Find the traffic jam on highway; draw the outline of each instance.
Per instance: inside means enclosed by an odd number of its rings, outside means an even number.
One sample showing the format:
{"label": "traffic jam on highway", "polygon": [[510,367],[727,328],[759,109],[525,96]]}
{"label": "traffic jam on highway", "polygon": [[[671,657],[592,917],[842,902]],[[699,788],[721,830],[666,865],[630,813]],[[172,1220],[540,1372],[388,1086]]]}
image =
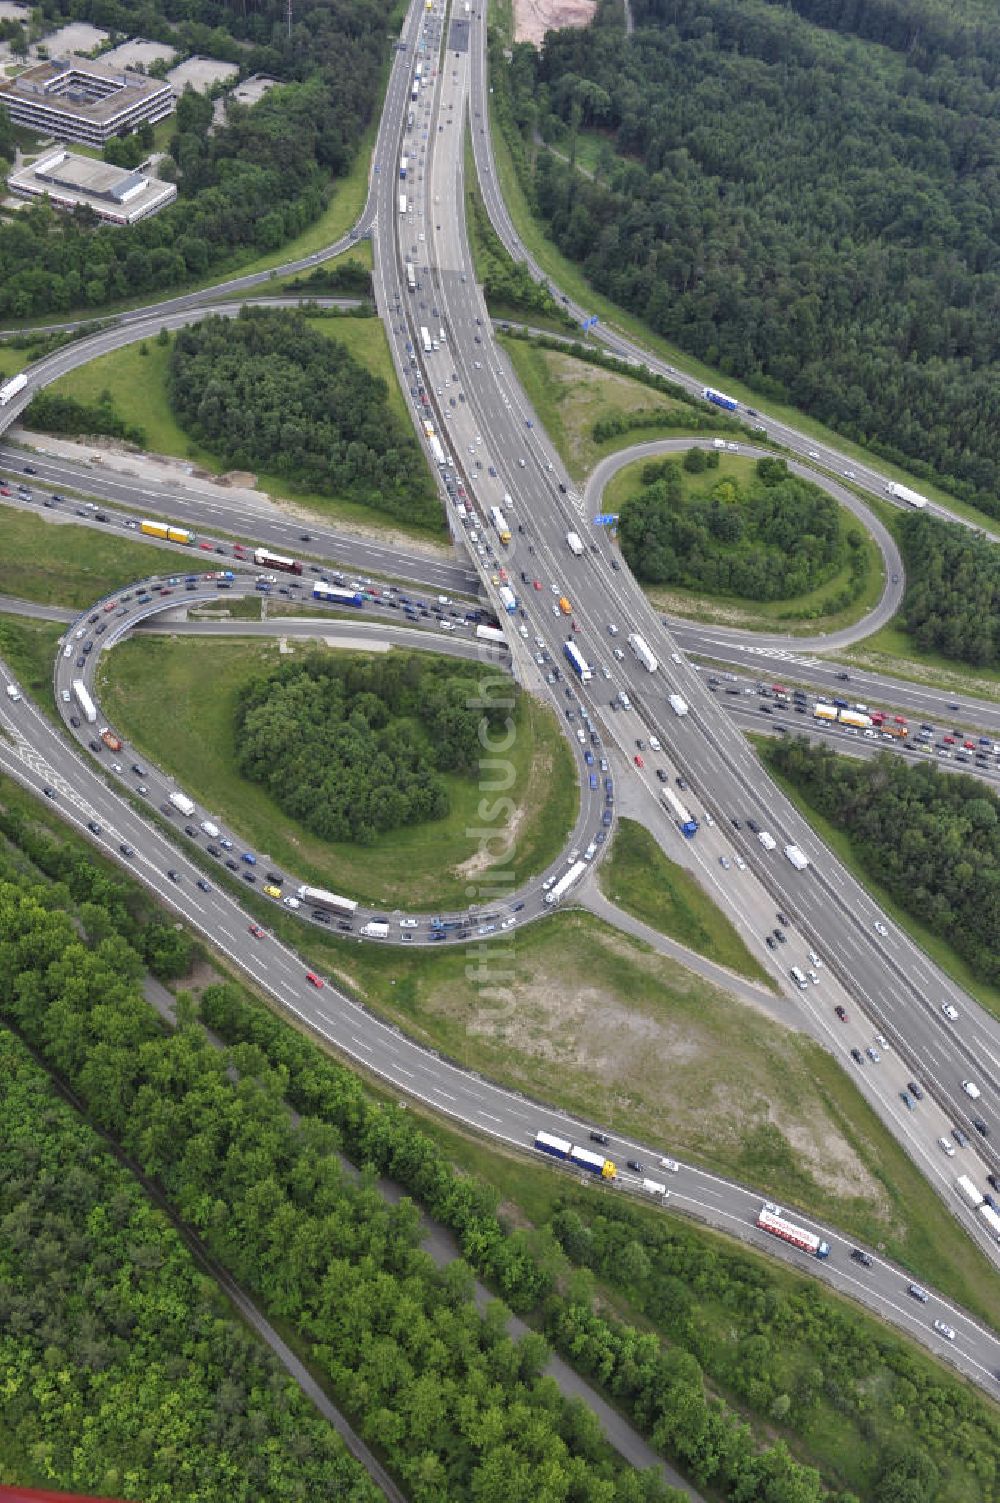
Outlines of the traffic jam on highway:
{"label": "traffic jam on highway", "polygon": [[[60,705],[84,746],[121,781],[124,792],[150,800],[178,834],[209,859],[193,871],[221,868],[280,907],[359,939],[429,944],[491,937],[558,904],[584,877],[605,843],[616,814],[611,757],[617,744],[626,770],[644,773],[648,756],[667,758],[659,716],[690,726],[688,701],[676,688],[659,696],[652,715],[630,688],[624,665],[655,675],[660,665],[646,638],[629,624],[623,609],[608,609],[618,558],[581,537],[582,526],[566,508],[574,499],[511,393],[501,397],[511,425],[493,433],[496,459],[483,439],[499,373],[486,356],[489,337],[478,312],[460,321],[449,314],[444,291],[431,295],[417,277],[430,276],[429,221],[417,192],[426,158],[408,148],[399,153],[399,175],[385,173],[389,223],[408,239],[398,261],[420,310],[412,328],[403,317],[401,295],[394,295],[396,353],[458,537],[462,537],[495,610],[415,594],[247,544],[201,537],[185,528],[51,495],[41,504],[165,544],[225,557],[235,568],[155,577],[95,607],[68,630],[56,667]],[[224,822],[126,749],[123,738],[103,720],[92,693],[94,659],[144,615],[240,589],[313,602],[336,609],[398,612],[408,625],[429,626],[526,659],[559,706],[579,761],[587,833],[538,884],[527,913],[525,899],[461,914],[405,916],[363,911],[353,899],[299,882],[279,870],[267,855],[247,848]],[[758,684],[752,690],[762,715],[803,715],[852,735],[928,751],[937,733],[929,723],[912,733],[906,720],[839,697],[823,700],[801,690]],[[581,1174],[666,1202],[696,1170],[651,1152],[652,1175],[641,1157],[612,1158],[570,1137],[539,1128],[525,1143]],[[672,771],[653,761],[659,806],[683,842],[716,823],[706,808],[696,808],[674,746]],[[835,1234],[804,1228],[798,1215],[765,1201],[743,1222],[823,1264],[830,1258]],[[969,1174],[954,1177],[953,1193],[1000,1243],[997,1175],[991,1172],[982,1192]],[[998,743],[949,730],[932,748],[945,760],[1000,766]],[[427,142],[438,69],[416,62],[402,137],[415,129],[419,107]],[[810,861],[796,843],[777,839],[741,809],[728,816],[736,832],[746,826],[766,856],[781,846],[790,868],[806,880]],[[598,623],[593,598],[581,600],[567,579],[575,561],[608,568]],[[800,993],[819,998],[825,963],[815,949],[788,973]],[[857,1065],[879,1064],[891,1046],[885,1035],[865,1024],[872,1041],[849,1050]],[[164,873],[173,886],[214,893],[207,876],[185,873],[180,864]],[[776,955],[788,942],[789,920],[782,907],[762,941]],[[983,1088],[971,1075],[960,1082],[984,1141],[991,1130],[976,1108]],[[898,1095],[908,1113],[929,1094],[923,1082],[912,1077]],[[936,1143],[949,1160],[970,1141],[958,1126]],[[888,1266],[861,1248],[850,1248],[849,1260],[860,1269]],[[894,1269],[911,1300],[927,1305],[932,1296]],[[946,1341],[955,1342],[956,1326],[935,1314],[930,1328]],[[26,505],[35,502],[30,489],[19,482],[0,494]],[[538,495],[552,502],[556,533],[547,536]],[[745,857],[720,854],[716,870],[747,869]],[[705,387],[705,400],[735,409],[735,400]],[[704,682],[714,694],[736,678],[712,674]],[[116,838],[118,854],[131,863],[138,856],[134,845]],[[610,1149],[610,1136],[592,1128],[585,1142]],[[311,970],[302,973],[309,989],[323,990],[325,978]],[[960,1022],[959,1009],[942,1002],[940,1010],[949,1026]],[[246,928],[255,944],[270,938],[262,926],[251,921]],[[98,818],[86,826],[99,842],[111,838]],[[496,505],[472,498],[486,486],[497,489]],[[850,1024],[846,1007],[826,1003],[840,1024]],[[898,487],[898,499],[916,507],[923,499]],[[7,686],[8,709],[23,698],[13,682]],[[507,467],[526,482],[526,494],[501,472]],[[475,291],[462,271],[459,281],[473,308]],[[450,105],[439,131],[460,116]],[[876,919],[873,928],[884,939],[889,931]]]}

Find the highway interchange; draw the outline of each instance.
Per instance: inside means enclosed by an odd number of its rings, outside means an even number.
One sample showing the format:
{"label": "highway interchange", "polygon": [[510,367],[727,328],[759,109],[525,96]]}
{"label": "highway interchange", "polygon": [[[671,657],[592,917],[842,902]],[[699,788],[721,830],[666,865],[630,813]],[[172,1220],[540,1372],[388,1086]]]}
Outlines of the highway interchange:
{"label": "highway interchange", "polygon": [[[522,524],[504,558],[526,612],[527,636],[510,632],[515,676],[563,712],[565,679],[549,685],[534,642],[559,664],[566,632],[550,586],[569,594],[582,648],[614,674],[574,688],[619,770],[646,789],[652,827],[674,858],[687,858],[724,911],[758,950],[778,908],[790,918],[787,961],[804,961],[810,947],[827,958],[822,984],[801,998],[814,1028],[837,1053],[882,1031],[890,1043],[881,1071],[866,1070],[863,1088],[971,1234],[995,1257],[978,1219],[955,1202],[953,1165],[935,1145],[955,1124],[967,1127],[983,1163],[962,1166],[978,1178],[998,1165],[995,1141],[976,1142],[961,1081],[972,1076],[983,1090],[977,1109],[999,1126],[1000,1029],[892,926],[882,936],[878,908],[761,772],[735,717],[683,651],[736,662],[741,648],[716,629],[664,626],[601,533],[581,559],[570,554],[564,538],[572,528],[590,540],[591,496],[578,497],[493,338],[464,237],[463,124],[468,110],[485,199],[499,230],[506,222],[481,125],[486,96],[483,28],[477,16],[455,23],[434,89],[421,88],[412,131],[407,128],[413,61],[436,72],[438,16],[413,7],[403,28],[407,46],[394,59],[373,167],[372,194],[358,230],[373,236],[376,295],[404,390],[423,387],[428,411],[470,493],[486,508],[508,492],[516,498],[509,520]],[[99,824],[98,842],[113,856],[126,844],[135,875],[288,1008],[366,1069],[484,1132],[524,1148],[539,1128],[584,1139],[589,1126],[471,1075],[419,1046],[329,986],[318,994],[305,983],[303,962],[276,939],[247,940],[247,916],[224,888],[198,889],[205,870],[140,813],[126,779],[109,783],[28,703],[4,698],[0,763],[36,792],[49,785],[63,814],[81,829]],[[808,1266],[990,1387],[1000,1367],[998,1339],[936,1295],[930,1310],[906,1298],[906,1275],[877,1257],[864,1272],[850,1261],[851,1245],[828,1228],[820,1229],[834,1247],[830,1262]],[[755,1230],[761,1195],[687,1166],[671,1182],[673,1204],[801,1266],[806,1260]],[[468,565],[418,559],[310,522],[310,549],[364,570],[458,593],[473,586]],[[654,734],[669,751],[656,760],[691,785],[686,797],[715,821],[684,847],[659,807],[653,769],[634,766],[635,740]],[[169,496],[143,495],[145,507],[200,527],[227,528],[225,502],[191,498],[177,485]],[[122,340],[111,328],[33,367],[44,380]],[[643,633],[661,665],[651,676],[630,656],[610,657],[608,625]],[[811,871],[799,875],[777,854],[766,856],[745,825],[754,817],[783,845],[794,840],[812,857]],[[125,316],[128,329],[185,320],[202,293]],[[291,550],[298,524],[262,506],[252,528],[259,540]],[[915,1073],[929,1094],[914,1119],[899,1105],[898,1090]],[[404,145],[413,162],[405,215],[399,214],[396,164]],[[754,661],[772,664],[809,648],[764,640]],[[596,831],[598,805],[584,798],[573,844]],[[637,1154],[653,1165],[660,1150],[614,1136],[614,1155]],[[104,476],[101,493],[133,506],[137,489]],[[440,350],[421,358],[420,325],[447,331]],[[72,485],[70,466],[37,462],[46,483]],[[523,893],[523,922],[544,912],[540,884]],[[488,598],[492,563],[470,548],[469,559]],[[957,1334],[953,1345],[934,1333],[929,1320],[942,1312]],[[682,692],[691,712],[680,720],[670,713],[665,694]],[[59,699],[75,660],[59,658],[53,683]],[[894,611],[902,588],[900,567],[879,608]],[[800,452],[804,439],[768,423],[768,434]],[[403,275],[407,260],[418,266],[419,290],[411,297]],[[880,493],[880,476],[853,465],[858,480]],[[831,1006],[841,999],[851,1018],[847,1026],[834,1022]],[[908,683],[899,692],[937,700],[944,696]],[[170,783],[149,768],[148,787],[164,792]],[[541,591],[521,587],[520,570],[544,583]],[[958,1023],[948,1023],[940,1010],[946,1000],[957,1008]],[[746,864],[721,876],[721,855]],[[451,504],[447,512],[456,539],[465,536]],[[633,709],[611,707],[624,688]],[[230,291],[254,284],[248,277],[226,285]],[[191,596],[216,596],[205,582]],[[862,697],[886,699],[884,685]],[[487,959],[497,947],[472,944]],[[973,724],[992,728],[977,708]]]}

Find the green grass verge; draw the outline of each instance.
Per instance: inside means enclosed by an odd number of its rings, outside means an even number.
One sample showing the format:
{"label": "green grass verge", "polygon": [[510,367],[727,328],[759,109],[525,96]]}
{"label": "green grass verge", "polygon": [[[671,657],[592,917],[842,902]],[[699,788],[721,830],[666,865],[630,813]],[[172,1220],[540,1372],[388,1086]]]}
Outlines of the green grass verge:
{"label": "green grass verge", "polygon": [[768,756],[768,739],[751,735],[751,739],[764,761],[768,772],[839,859],[865,887],[884,910],[943,971],[995,1016],[1000,1018],[1000,989],[978,978],[948,943],[908,913],[891,894],[878,883],[856,855],[849,837],[813,808],[795,786],[774,769]]}
{"label": "green grass verge", "polygon": [[[634,445],[664,437],[674,437],[690,431],[691,408],[631,378],[604,369],[567,354],[538,347],[521,338],[506,338],[498,337],[511,361],[520,381],[572,477],[582,481],[603,457]],[[663,410],[663,427],[637,430],[596,443],[592,436],[593,425],[598,419],[637,410]]]}
{"label": "green grass verge", "polygon": [[0,508],[0,593],[40,603],[81,610],[106,593],[149,575],[159,567],[180,567],[180,563],[164,562],[164,553],[121,537],[71,523],[43,521],[40,517],[5,506]]}
{"label": "green grass verge", "polygon": [[34,357],[32,347],[19,348],[7,343],[0,342],[0,384],[23,370]]}
{"label": "green grass verge", "polygon": [[[804,1036],[793,1034],[665,957],[587,914],[566,910],[482,947],[425,952],[376,949],[329,933],[306,931],[281,906],[245,892],[239,895],[271,928],[321,970],[414,1036],[462,1063],[535,1098],[556,1102],[580,1116],[757,1186],[761,1191],[829,1218],[849,1233],[879,1248],[994,1323],[1000,1294],[997,1274],[969,1239],[955,1237],[952,1217],[831,1056]],[[523,1187],[529,1166],[509,1170],[511,1194],[524,1195],[531,1214],[540,1215],[541,1184],[529,1197]]]}
{"label": "green grass verge", "polygon": [[[495,105],[491,112],[491,128],[498,183],[519,238],[547,278],[564,293],[590,313],[597,314],[605,328],[620,333],[702,383],[723,387],[744,403],[764,409],[771,418],[794,426],[796,430],[836,449],[845,459],[876,466],[879,472],[937,501],[942,507],[981,526],[995,527],[994,521],[926,481],[877,456],[794,407],[763,398],[732,375],[723,376],[654,333],[645,323],[593,289],[579,268],[556,248],[533,215],[519,180],[511,153],[494,117]],[[501,15],[494,19],[499,31],[509,31],[509,22]]]}
{"label": "green grass verge", "polygon": [[629,913],[696,952],[776,992],[778,988],[773,978],[751,954],[737,932],[700,886],[691,873],[670,860],[647,829],[629,818],[618,820],[610,857],[599,868],[599,882],[606,896]]}
{"label": "green grass verge", "polygon": [[[108,353],[58,379],[51,388],[56,394],[92,403],[103,390],[109,391],[119,417],[145,429],[147,451],[186,460],[211,474],[223,473],[223,464],[211,450],[194,442],[175,418],[168,399],[167,376],[173,335],[162,345],[156,337]],[[311,328],[344,345],[355,359],[386,382],[389,406],[408,430],[411,424],[381,321],[368,317],[316,317],[305,320]],[[291,500],[298,507],[339,522],[397,536],[428,540],[428,531],[347,498],[299,490],[286,478],[258,471],[257,487],[262,493]]]}
{"label": "green grass verge", "polygon": [[[842,540],[849,531],[863,531],[867,566],[863,588],[851,606],[824,614],[824,603],[834,599],[851,582],[848,562],[823,584],[798,597],[758,603],[741,597],[717,596],[673,586],[642,586],[655,609],[686,618],[748,630],[776,631],[805,636],[841,629],[862,619],[880,601],[885,583],[885,569],[880,549],[855,516],[844,508],[837,509]],[[719,456],[719,469],[693,474],[681,470],[685,496],[705,495],[727,474],[743,484],[752,476],[755,460],[726,453]],[[641,490],[641,472],[648,460],[644,459],[622,467],[611,479],[601,498],[601,510],[619,512],[624,502]],[[808,620],[796,619],[806,612],[815,612]]]}
{"label": "green grass verge", "polygon": [[22,689],[31,696],[44,712],[61,724],[53,700],[53,672],[59,644],[64,628],[57,624],[3,613],[0,617],[0,656],[8,666]]}
{"label": "green grass verge", "polygon": [[[391,909],[416,903],[422,909],[468,904],[467,885],[489,880],[487,863],[479,859],[479,829],[491,821],[480,809],[494,800],[495,773],[485,773],[487,782],[447,776],[452,808],[446,819],[396,830],[367,847],[325,842],[288,817],[265,791],[236,772],[234,722],[241,689],[250,676],[272,668],[282,659],[277,642],[219,641],[200,642],[158,638],[127,641],[102,660],[101,698],[111,719],[145,755],[170,771],[189,793],[233,822],[250,846],[309,881]],[[524,695],[516,717],[517,734],[510,752],[516,841],[509,859],[515,886],[545,866],[561,849],[577,813],[578,780],[570,754],[552,713]],[[316,650],[313,643],[292,650]]]}

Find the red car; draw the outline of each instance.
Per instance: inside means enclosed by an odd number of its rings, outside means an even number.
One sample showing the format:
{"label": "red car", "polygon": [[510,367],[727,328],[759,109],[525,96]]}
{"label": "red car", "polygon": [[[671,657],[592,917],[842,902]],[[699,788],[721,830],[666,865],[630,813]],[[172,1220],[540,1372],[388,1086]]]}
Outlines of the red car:
{"label": "red car", "polygon": [[847,1013],[845,1009],[842,1005],[837,1005],[834,1010],[838,1018],[843,1022],[847,1022]]}
{"label": "red car", "polygon": [[644,767],[644,760],[642,756],[638,754],[634,755],[634,764],[640,769]]}
{"label": "red car", "polygon": [[962,744],[964,749],[969,750],[976,750],[976,744],[973,740],[965,739]]}
{"label": "red car", "polygon": [[533,580],[533,588],[538,591],[542,591],[542,585],[540,580],[537,579]]}
{"label": "red car", "polygon": [[199,548],[204,551],[211,551],[215,545],[208,541],[201,541],[199,544]]}
{"label": "red car", "polygon": [[248,932],[254,937],[260,939],[266,937],[265,932],[259,925],[253,924],[248,925]]}
{"label": "red car", "polygon": [[314,987],[318,989],[322,989],[324,985],[322,978],[310,971],[306,973],[306,980]]}

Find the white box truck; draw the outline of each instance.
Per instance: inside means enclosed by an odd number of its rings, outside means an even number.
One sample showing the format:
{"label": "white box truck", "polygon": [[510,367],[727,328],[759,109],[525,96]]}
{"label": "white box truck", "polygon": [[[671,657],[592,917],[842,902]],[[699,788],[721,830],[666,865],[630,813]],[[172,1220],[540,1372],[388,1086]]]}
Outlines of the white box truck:
{"label": "white box truck", "polygon": [[679,716],[684,716],[688,714],[688,706],[685,700],[678,694],[674,693],[669,696],[668,701],[675,714]]}
{"label": "white box truck", "polygon": [[758,833],[758,840],[765,850],[772,851],[776,848],[777,843],[773,836],[765,830]]}
{"label": "white box truck", "polygon": [[362,927],[360,932],[363,936],[374,939],[384,939],[388,937],[389,927],[387,923],[383,922],[369,921]]}
{"label": "white box truck", "polygon": [[803,871],[810,865],[809,860],[798,846],[794,844],[789,844],[784,847],[786,857],[796,870]]}
{"label": "white box truck", "polygon": [[186,817],[192,816],[195,811],[195,804],[191,799],[181,792],[175,791],[168,794],[168,801]]}
{"label": "white box truck", "polygon": [[583,543],[578,534],[574,531],[569,531],[566,535],[566,541],[572,553],[576,556],[581,556],[585,551]]}
{"label": "white box truck", "polygon": [[985,1198],[968,1176],[963,1175],[956,1179],[956,1188],[962,1196],[973,1209],[978,1209],[984,1202]]}

